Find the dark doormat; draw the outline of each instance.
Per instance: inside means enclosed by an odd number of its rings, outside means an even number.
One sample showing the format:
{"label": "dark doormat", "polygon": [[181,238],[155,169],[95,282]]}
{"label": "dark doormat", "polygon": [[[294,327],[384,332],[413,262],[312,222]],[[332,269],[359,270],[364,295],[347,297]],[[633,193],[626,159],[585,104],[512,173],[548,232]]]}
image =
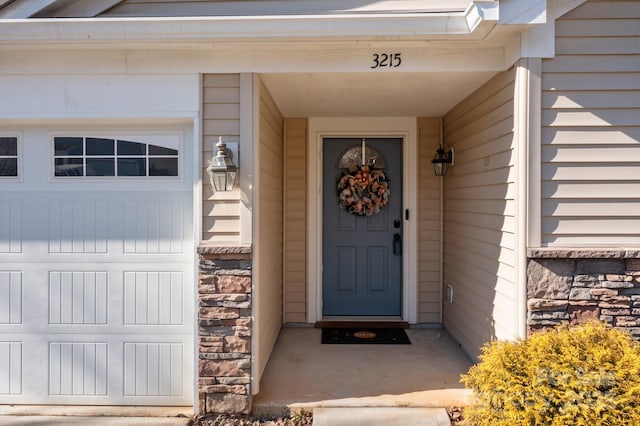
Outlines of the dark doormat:
{"label": "dark doormat", "polygon": [[355,328],[351,329],[347,328],[322,328],[322,344],[412,344],[404,329],[400,328]]}

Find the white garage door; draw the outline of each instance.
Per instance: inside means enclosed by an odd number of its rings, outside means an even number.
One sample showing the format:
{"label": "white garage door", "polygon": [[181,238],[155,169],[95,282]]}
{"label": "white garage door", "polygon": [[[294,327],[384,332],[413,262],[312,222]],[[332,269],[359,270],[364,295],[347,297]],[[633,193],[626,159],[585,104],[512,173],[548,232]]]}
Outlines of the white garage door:
{"label": "white garage door", "polygon": [[192,182],[185,177],[183,162],[189,150],[179,133],[110,135],[106,134],[55,134],[35,130],[17,134],[0,134],[0,194],[1,200],[0,219],[0,403],[31,404],[150,405],[193,405],[193,347],[194,263],[192,211]]}

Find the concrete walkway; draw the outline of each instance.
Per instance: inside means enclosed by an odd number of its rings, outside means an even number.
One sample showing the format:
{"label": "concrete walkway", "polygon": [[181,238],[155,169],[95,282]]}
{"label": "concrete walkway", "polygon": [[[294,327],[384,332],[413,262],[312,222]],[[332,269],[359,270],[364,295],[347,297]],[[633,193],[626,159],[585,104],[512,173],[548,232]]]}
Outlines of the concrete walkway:
{"label": "concrete walkway", "polygon": [[[443,329],[407,329],[412,345],[321,345],[321,330],[310,328],[284,328],[280,335],[261,381],[260,393],[254,398],[253,407],[254,414],[280,414],[290,411],[308,410],[314,412],[314,426],[440,426],[451,425],[445,407],[466,405],[470,394],[459,381],[460,375],[468,370],[472,363]],[[64,406],[37,407],[5,406],[0,411],[0,425],[97,425],[114,426],[135,425],[188,426],[190,419],[176,416],[189,412],[190,408],[162,408],[157,412],[151,412],[148,407],[130,407],[115,417],[104,416],[110,407],[76,407],[76,411]],[[36,413],[40,416],[29,416]]]}
{"label": "concrete walkway", "polygon": [[0,425],[22,426],[49,425],[81,426],[90,425],[120,426],[131,425],[185,426],[190,424],[193,407],[162,407],[140,406],[89,406],[41,405],[0,405]]}
{"label": "concrete walkway", "polygon": [[372,407],[370,408],[320,408],[314,409],[313,416],[314,414],[313,426],[448,426],[451,424],[445,409],[439,408],[409,408],[387,407]]}
{"label": "concrete walkway", "polygon": [[135,417],[119,417],[55,416],[0,416],[0,425],[7,426],[47,426],[51,425],[78,426],[94,425],[99,426],[135,426],[139,425],[158,426],[187,426],[191,419],[183,418]]}
{"label": "concrete walkway", "polygon": [[467,405],[469,393],[460,382],[460,374],[466,372],[473,363],[443,329],[408,329],[407,333],[412,341],[412,345],[321,345],[321,330],[309,328],[283,328],[261,381],[259,394],[253,400],[253,411],[259,414],[280,414],[289,410],[312,410],[320,408],[390,407],[431,408],[442,408]]}

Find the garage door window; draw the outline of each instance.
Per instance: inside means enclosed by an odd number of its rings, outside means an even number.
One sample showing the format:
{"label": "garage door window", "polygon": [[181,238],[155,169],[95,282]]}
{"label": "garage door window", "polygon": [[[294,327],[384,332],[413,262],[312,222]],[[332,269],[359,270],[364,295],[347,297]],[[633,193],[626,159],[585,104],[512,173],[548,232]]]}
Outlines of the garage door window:
{"label": "garage door window", "polygon": [[0,136],[0,177],[18,177],[18,137]]}
{"label": "garage door window", "polygon": [[56,177],[158,177],[162,176],[175,177],[179,176],[178,169],[179,151],[174,147],[169,147],[127,139],[95,137],[67,136],[57,136],[53,138],[54,150],[54,173]]}

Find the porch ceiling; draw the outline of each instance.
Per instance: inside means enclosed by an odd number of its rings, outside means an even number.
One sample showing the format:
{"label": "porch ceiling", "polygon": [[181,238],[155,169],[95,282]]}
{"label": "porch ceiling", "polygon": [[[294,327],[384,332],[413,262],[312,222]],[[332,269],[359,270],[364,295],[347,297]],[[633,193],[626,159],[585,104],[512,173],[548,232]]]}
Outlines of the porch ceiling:
{"label": "porch ceiling", "polygon": [[496,73],[492,70],[471,72],[378,73],[285,73],[263,74],[261,78],[284,116],[289,117],[419,116],[430,117],[442,116]]}

